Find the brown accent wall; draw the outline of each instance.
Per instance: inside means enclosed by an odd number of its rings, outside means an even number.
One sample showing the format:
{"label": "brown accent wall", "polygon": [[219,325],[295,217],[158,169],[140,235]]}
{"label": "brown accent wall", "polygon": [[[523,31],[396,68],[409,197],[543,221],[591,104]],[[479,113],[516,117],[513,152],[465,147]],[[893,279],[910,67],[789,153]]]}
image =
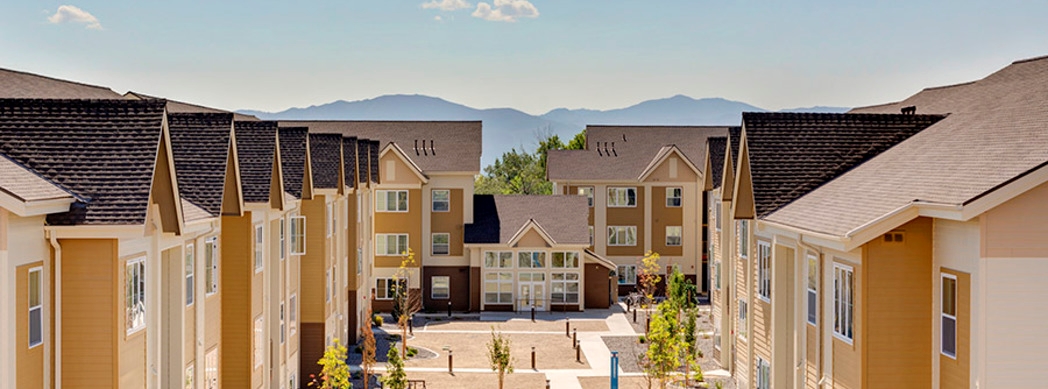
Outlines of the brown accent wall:
{"label": "brown accent wall", "polygon": [[325,317],[325,300],[327,260],[327,245],[326,226],[327,222],[326,201],[326,196],[316,196],[313,200],[301,200],[300,214],[306,218],[306,254],[299,257],[301,262],[301,280],[299,297],[300,313],[300,322],[305,323],[324,323]]}
{"label": "brown accent wall", "polygon": [[[620,207],[622,208],[610,207],[606,207],[606,216],[607,226],[636,226],[637,230],[637,241],[635,246],[607,246],[606,252],[608,256],[640,256],[644,255],[644,238],[645,234],[644,229],[644,202],[646,201],[644,187],[636,187],[637,199],[635,207]],[[608,232],[606,228],[602,231],[595,231],[595,239],[603,239],[607,242]],[[595,197],[599,195],[607,198],[608,194],[607,189],[601,193],[595,193]]]}
{"label": "brown accent wall", "polygon": [[117,269],[117,258],[118,248],[117,241],[112,239],[73,239],[61,241],[63,282],[62,289],[62,342],[62,384],[64,388],[112,388],[118,385],[117,376],[118,338],[123,339],[123,310],[119,309],[118,290],[122,295],[123,287],[117,284],[119,273],[123,273],[123,269]]}
{"label": "brown accent wall", "polygon": [[[374,212],[374,229],[376,234],[391,233],[405,233],[409,235],[408,241],[409,247],[416,255],[416,266],[420,266],[421,262],[422,234],[422,191],[418,189],[410,189],[408,195],[409,199],[408,212]],[[376,256],[374,266],[378,267],[395,268],[400,266],[403,256]]]}
{"label": "brown accent wall", "polygon": [[882,238],[875,239],[866,244],[863,265],[865,274],[862,300],[865,306],[863,332],[857,334],[863,338],[865,347],[863,375],[865,387],[919,387],[927,385],[932,380],[931,361],[928,357],[928,352],[932,347],[931,337],[932,329],[932,220],[928,218],[918,218],[895,230],[904,234],[903,242],[887,242]]}
{"label": "brown accent wall", "polygon": [[594,264],[586,264],[584,268],[584,291],[585,299],[584,304],[585,308],[607,309],[611,306],[610,295],[611,280],[609,280],[610,271],[606,268],[602,266]]}
{"label": "brown accent wall", "polygon": [[[679,226],[683,227],[683,216],[684,212],[683,201],[681,207],[667,207],[665,199],[666,193],[668,187],[652,187],[652,240],[651,244],[652,250],[664,256],[679,256],[683,255],[683,244],[694,245],[702,242],[689,241],[688,236],[682,236],[682,245],[678,246],[670,246],[666,245],[666,226]],[[679,163],[684,169],[690,171],[683,163]]]}
{"label": "brown accent wall", "polygon": [[[16,313],[16,334],[15,349],[17,388],[44,388],[44,349],[50,345],[44,342],[29,349],[29,317],[28,313],[29,305],[29,294],[28,275],[31,268],[44,266],[43,261],[16,267],[16,301],[15,305]],[[41,303],[44,303],[44,293],[51,285],[44,277],[43,271],[40,272]],[[47,322],[41,322],[42,326]]]}
{"label": "brown accent wall", "polygon": [[320,366],[316,363],[323,357],[325,342],[325,338],[324,323],[303,323],[299,323],[299,329],[301,336],[299,367],[300,386],[304,388],[311,374],[319,376],[320,370]]}
{"label": "brown accent wall", "polygon": [[450,195],[450,208],[448,212],[431,212],[431,233],[450,233],[450,256],[463,256],[464,226],[463,218],[464,214],[463,203],[463,189],[449,189]]}
{"label": "brown accent wall", "polygon": [[470,267],[470,306],[469,311],[480,311],[481,302],[483,297],[482,294],[482,286],[483,280],[481,276],[481,267]]}
{"label": "brown accent wall", "polygon": [[864,278],[865,274],[862,267],[850,262],[836,261],[853,267],[855,284],[853,288],[854,298],[853,312],[854,316],[853,325],[853,342],[850,344],[832,336],[833,385],[836,388],[862,388],[862,373],[864,328],[863,321],[865,317],[863,313],[865,296],[869,296],[864,290],[866,284]]}
{"label": "brown accent wall", "polygon": [[347,294],[347,314],[345,315],[347,320],[349,339],[346,340],[345,344],[350,345],[355,344],[358,339],[358,334],[360,330],[360,325],[358,317],[358,308],[359,302],[357,301],[358,295],[356,290],[350,290]]}
{"label": "brown accent wall", "polygon": [[[970,375],[971,357],[970,353],[971,325],[971,278],[970,274],[943,268],[940,271],[957,276],[957,340],[956,359],[939,353],[940,383],[940,389],[970,388]],[[941,293],[941,289],[937,293]]]}
{"label": "brown accent wall", "polygon": [[[452,303],[452,310],[457,311],[465,311],[469,310],[470,301],[469,296],[470,291],[469,266],[452,267],[430,266],[424,266],[422,272],[423,276],[422,283],[422,295],[423,307],[424,311],[446,312],[448,300]],[[432,285],[431,281],[433,276],[448,276],[450,279],[450,299],[432,299]]]}
{"label": "brown accent wall", "polygon": [[[222,216],[222,237],[220,241],[219,276],[220,280],[217,294],[207,298],[209,326],[213,320],[210,312],[212,301],[219,301],[221,313],[220,324],[221,329],[219,358],[220,362],[219,368],[221,387],[250,387],[253,369],[252,358],[253,337],[252,294],[252,281],[254,274],[254,258],[253,226],[250,212],[245,212],[245,216]],[[206,253],[199,260],[206,265]],[[202,276],[206,280],[206,272]],[[205,351],[211,348],[207,345]]]}
{"label": "brown accent wall", "polygon": [[[348,209],[348,216],[347,223],[348,227],[345,231],[348,235],[346,240],[347,244],[347,252],[349,256],[349,260],[346,268],[348,272],[347,278],[347,283],[348,289],[354,291],[358,289],[360,280],[357,279],[358,270],[357,267],[357,251],[359,247],[360,236],[358,236],[357,209],[357,196],[361,196],[358,191],[351,194],[347,194],[346,204]],[[349,311],[354,313],[357,311]]]}
{"label": "brown accent wall", "polygon": [[995,258],[1039,258],[1048,257],[1048,228],[1048,223],[1043,222],[1048,219],[1048,184],[1042,184],[983,214],[985,239],[984,257]]}

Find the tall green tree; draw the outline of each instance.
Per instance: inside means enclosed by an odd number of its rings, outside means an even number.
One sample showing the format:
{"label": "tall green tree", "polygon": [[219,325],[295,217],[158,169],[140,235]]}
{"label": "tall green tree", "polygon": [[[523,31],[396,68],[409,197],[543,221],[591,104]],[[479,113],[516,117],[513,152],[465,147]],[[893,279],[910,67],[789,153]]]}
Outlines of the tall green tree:
{"label": "tall green tree", "polygon": [[519,150],[515,148],[505,153],[492,164],[484,168],[484,174],[478,177],[475,183],[475,194],[534,194],[547,195],[552,193],[552,184],[546,180],[546,163],[549,150],[567,150],[584,149],[585,143],[585,133],[581,132],[566,144],[556,135],[548,134],[540,138],[535,152],[529,153],[522,146]]}
{"label": "tall green tree", "polygon": [[671,377],[681,365],[681,359],[687,351],[680,333],[681,329],[678,320],[678,310],[670,304],[663,303],[658,306],[657,311],[650,324],[650,328],[647,338],[649,345],[646,355],[647,363],[644,367],[644,373],[658,382],[660,388],[665,388]]}

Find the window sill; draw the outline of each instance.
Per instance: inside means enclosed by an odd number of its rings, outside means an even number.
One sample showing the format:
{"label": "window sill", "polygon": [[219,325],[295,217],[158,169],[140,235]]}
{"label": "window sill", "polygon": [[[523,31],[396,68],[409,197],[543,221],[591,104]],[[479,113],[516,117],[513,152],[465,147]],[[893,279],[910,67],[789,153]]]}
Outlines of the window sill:
{"label": "window sill", "polygon": [[766,303],[771,304],[771,299],[772,298],[759,295],[758,296],[758,300],[759,300]]}
{"label": "window sill", "polygon": [[950,354],[943,351],[942,352],[941,350],[940,355],[945,356],[951,359],[956,360],[957,360],[957,356],[955,355],[950,355]]}
{"label": "window sill", "polygon": [[846,337],[838,333],[834,332],[833,335],[834,338],[850,346],[854,346],[854,340]]}

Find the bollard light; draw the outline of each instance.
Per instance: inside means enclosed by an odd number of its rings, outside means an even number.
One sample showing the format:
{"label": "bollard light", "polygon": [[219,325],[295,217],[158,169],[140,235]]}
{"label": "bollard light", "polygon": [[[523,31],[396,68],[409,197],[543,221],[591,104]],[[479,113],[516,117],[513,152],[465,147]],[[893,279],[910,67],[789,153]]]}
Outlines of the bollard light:
{"label": "bollard light", "polygon": [[577,328],[572,330],[572,342],[573,344],[577,344]]}
{"label": "bollard light", "polygon": [[535,320],[535,315],[536,309],[534,305],[532,305],[531,308],[531,320],[534,324]]}
{"label": "bollard light", "polygon": [[449,374],[453,374],[453,350],[449,348],[448,351],[448,368]]}
{"label": "bollard light", "polygon": [[565,334],[566,336],[570,336],[570,318],[567,318],[565,324]]}
{"label": "bollard light", "polygon": [[536,368],[536,349],[533,345],[531,348],[531,367],[534,371]]}
{"label": "bollard light", "polygon": [[447,304],[447,317],[450,318],[452,317],[452,304],[450,300]]}

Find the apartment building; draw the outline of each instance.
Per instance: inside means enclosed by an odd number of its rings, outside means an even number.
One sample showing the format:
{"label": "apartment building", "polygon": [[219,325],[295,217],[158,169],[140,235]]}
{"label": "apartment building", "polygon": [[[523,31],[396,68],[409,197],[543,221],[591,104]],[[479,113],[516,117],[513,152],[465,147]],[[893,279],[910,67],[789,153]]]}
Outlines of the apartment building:
{"label": "apartment building", "polygon": [[590,247],[594,253],[615,263],[619,296],[636,290],[638,264],[647,251],[660,253],[664,269],[678,268],[705,293],[707,289],[704,220],[705,199],[702,193],[705,176],[699,169],[705,157],[706,138],[725,135],[728,127],[630,126],[588,126],[586,130],[586,150],[550,150],[547,164],[547,178],[554,183],[556,194],[580,195],[587,198],[589,207]]}

